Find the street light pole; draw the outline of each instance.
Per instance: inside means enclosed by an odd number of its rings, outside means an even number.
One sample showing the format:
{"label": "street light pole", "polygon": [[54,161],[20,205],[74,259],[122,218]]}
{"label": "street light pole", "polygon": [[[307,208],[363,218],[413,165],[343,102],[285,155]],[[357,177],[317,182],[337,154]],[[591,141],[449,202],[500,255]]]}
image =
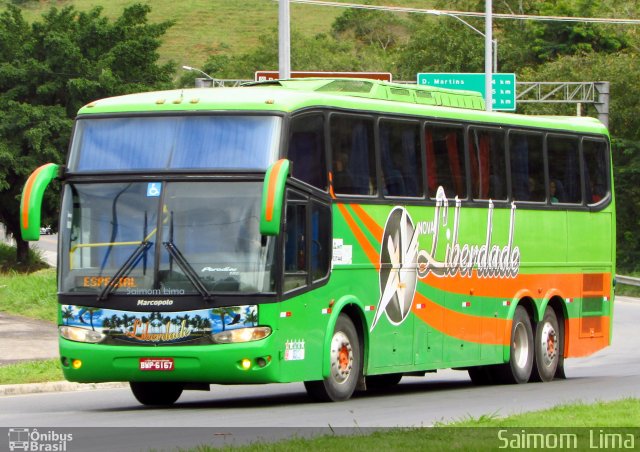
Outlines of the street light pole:
{"label": "street light pole", "polygon": [[[448,13],[442,13],[438,11],[434,10],[427,10],[427,13],[439,16],[441,15],[453,18],[457,20],[480,35],[486,39],[486,33],[484,33],[472,25],[468,22],[456,15]],[[498,44],[497,39],[491,39],[493,46],[493,72],[496,73],[498,72],[498,63],[497,59],[498,51]]]}
{"label": "street light pole", "polygon": [[492,98],[493,100],[492,91],[492,65],[493,61],[492,54],[492,8],[492,0],[485,0],[485,39],[485,106],[486,111],[492,111]]}

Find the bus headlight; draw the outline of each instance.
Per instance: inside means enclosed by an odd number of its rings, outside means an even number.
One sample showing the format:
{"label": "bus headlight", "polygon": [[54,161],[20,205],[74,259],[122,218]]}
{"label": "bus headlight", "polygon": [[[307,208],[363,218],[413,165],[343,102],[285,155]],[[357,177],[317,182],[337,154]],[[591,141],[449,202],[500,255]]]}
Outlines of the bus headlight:
{"label": "bus headlight", "polygon": [[66,339],[77,342],[93,343],[97,343],[102,341],[106,336],[105,334],[95,331],[84,328],[75,327],[71,326],[59,326],[59,334]]}
{"label": "bus headlight", "polygon": [[272,331],[270,327],[266,327],[241,328],[217,333],[212,335],[213,342],[220,344],[237,343],[261,340],[269,336]]}

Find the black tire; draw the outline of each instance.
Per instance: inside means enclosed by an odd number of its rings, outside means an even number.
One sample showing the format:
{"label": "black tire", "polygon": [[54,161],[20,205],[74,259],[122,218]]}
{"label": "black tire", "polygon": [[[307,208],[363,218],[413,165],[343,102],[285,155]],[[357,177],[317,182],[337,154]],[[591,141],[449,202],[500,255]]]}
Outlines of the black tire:
{"label": "black tire", "polygon": [[338,317],[331,341],[330,354],[331,367],[329,376],[322,380],[304,382],[308,394],[312,399],[323,402],[336,401],[343,401],[349,399],[354,392],[362,372],[362,353],[357,332],[352,322],[346,314],[342,313]]}
{"label": "black tire", "polygon": [[534,363],[534,343],[533,332],[530,318],[526,310],[522,305],[516,307],[512,323],[510,343],[510,357],[509,362],[501,365],[496,369],[496,375],[502,383],[513,384],[520,384],[527,383],[531,376]]}
{"label": "black tire", "polygon": [[141,404],[151,406],[157,406],[170,405],[177,401],[183,391],[183,387],[180,383],[157,382],[130,382],[130,387],[135,397]]}
{"label": "black tire", "polygon": [[376,375],[366,376],[366,387],[368,391],[380,391],[385,390],[397,385],[401,380],[404,374],[398,373],[392,374]]}
{"label": "black tire", "polygon": [[563,340],[559,326],[557,316],[553,308],[547,306],[542,320],[537,324],[535,338],[535,365],[533,368],[531,379],[535,381],[547,382],[553,380],[559,364],[563,344]]}

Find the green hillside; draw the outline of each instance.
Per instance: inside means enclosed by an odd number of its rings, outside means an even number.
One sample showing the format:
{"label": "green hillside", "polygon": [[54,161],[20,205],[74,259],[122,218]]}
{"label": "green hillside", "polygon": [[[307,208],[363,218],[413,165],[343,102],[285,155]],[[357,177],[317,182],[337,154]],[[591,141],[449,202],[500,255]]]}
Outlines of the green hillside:
{"label": "green hillside", "polygon": [[[153,21],[175,20],[175,25],[166,33],[161,52],[161,61],[173,60],[180,65],[200,67],[210,55],[220,52],[243,53],[257,44],[262,34],[276,28],[278,24],[278,3],[273,0],[130,0],[0,0],[0,8],[9,3],[19,4],[23,9],[25,18],[30,21],[37,18],[45,11],[52,7],[60,8],[71,5],[82,11],[101,5],[106,16],[114,18],[120,15],[125,7],[135,3],[148,3],[153,10],[149,17]],[[291,18],[292,28],[310,35],[328,31],[334,19],[346,10],[339,8],[322,7],[310,5],[291,4]],[[371,2],[389,5],[428,7],[432,2],[403,0],[397,1]]]}
{"label": "green hillside", "polygon": [[[208,56],[220,50],[220,46],[228,46],[228,51],[235,53],[244,51],[257,44],[261,34],[277,26],[278,16],[278,4],[270,0],[184,0],[179,2],[168,0],[141,1],[148,4],[153,8],[149,19],[159,22],[170,19],[177,23],[167,32],[161,51],[163,61],[171,59],[181,65],[201,66]],[[79,10],[87,10],[97,6],[103,7],[105,16],[114,18],[120,15],[124,7],[138,2],[134,0],[42,0],[25,2],[23,6],[26,19],[32,20],[53,6],[60,8],[71,4]],[[340,11],[333,9],[292,5],[291,14],[297,28],[313,34],[327,30],[334,18]],[[309,9],[314,9],[310,14]]]}

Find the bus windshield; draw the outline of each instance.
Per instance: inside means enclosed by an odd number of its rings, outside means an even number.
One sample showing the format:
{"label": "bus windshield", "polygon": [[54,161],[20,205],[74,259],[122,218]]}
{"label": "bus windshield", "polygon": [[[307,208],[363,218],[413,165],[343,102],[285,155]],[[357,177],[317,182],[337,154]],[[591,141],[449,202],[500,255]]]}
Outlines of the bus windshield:
{"label": "bus windshield", "polygon": [[[262,184],[257,182],[130,182],[67,184],[64,194],[62,216],[66,230],[61,239],[60,293],[93,293],[106,299],[110,294],[127,295],[206,295],[218,293],[272,293],[274,289],[274,238],[262,238],[259,229],[259,220]],[[105,288],[114,279],[113,287]]]}
{"label": "bus windshield", "polygon": [[69,161],[69,170],[73,172],[92,171],[127,171],[184,169],[233,170],[265,170],[276,158],[282,118],[275,116],[234,116],[228,115],[184,116],[153,116],[90,118],[77,120]]}

